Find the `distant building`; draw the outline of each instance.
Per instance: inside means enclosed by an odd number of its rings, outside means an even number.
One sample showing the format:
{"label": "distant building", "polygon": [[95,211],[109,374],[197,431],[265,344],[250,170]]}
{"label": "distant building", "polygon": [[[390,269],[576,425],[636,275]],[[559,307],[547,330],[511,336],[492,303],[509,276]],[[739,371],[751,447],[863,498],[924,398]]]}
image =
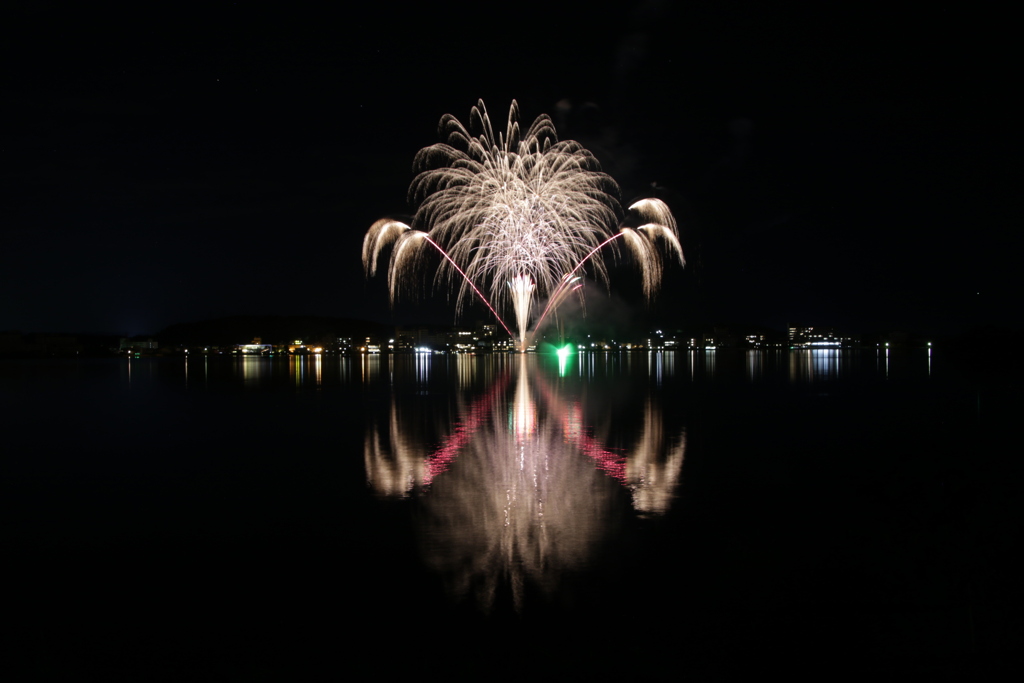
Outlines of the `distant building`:
{"label": "distant building", "polygon": [[489,351],[494,349],[497,341],[497,324],[478,324],[476,328],[475,343],[478,351]]}
{"label": "distant building", "polygon": [[242,355],[270,355],[273,351],[273,346],[270,344],[265,344],[255,342],[248,344],[235,345],[233,352]]}
{"label": "distant building", "polygon": [[324,350],[323,346],[318,344],[305,344],[303,340],[298,339],[287,346],[288,353],[295,355],[315,355],[322,354]]}
{"label": "distant building", "polygon": [[661,329],[657,329],[650,331],[647,337],[641,340],[620,343],[619,348],[630,350],[637,349],[660,350],[673,350],[679,348],[685,348],[687,340],[679,338],[679,332],[667,332]]}
{"label": "distant building", "polygon": [[158,349],[158,342],[150,338],[146,340],[120,338],[119,343],[119,350],[123,352],[134,351],[154,351]]}
{"label": "distant building", "polygon": [[791,348],[836,348],[854,346],[860,341],[854,337],[838,335],[832,327],[817,326],[813,327],[790,326],[789,331],[789,344]]}
{"label": "distant building", "polygon": [[448,350],[457,353],[463,353],[475,351],[476,347],[477,338],[473,331],[462,328],[457,328],[448,334]]}
{"label": "distant building", "polygon": [[360,353],[375,354],[381,354],[381,343],[376,337],[367,336],[364,343],[359,349]]}
{"label": "distant building", "polygon": [[446,333],[433,331],[430,327],[397,327],[392,344],[394,352],[413,352],[417,353],[442,352],[446,350],[448,342]]}

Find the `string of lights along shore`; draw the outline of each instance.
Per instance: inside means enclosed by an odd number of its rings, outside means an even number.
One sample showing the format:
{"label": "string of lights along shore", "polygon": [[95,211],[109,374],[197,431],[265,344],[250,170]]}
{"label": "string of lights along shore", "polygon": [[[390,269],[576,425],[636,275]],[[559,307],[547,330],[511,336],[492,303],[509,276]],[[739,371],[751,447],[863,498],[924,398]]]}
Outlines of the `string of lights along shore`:
{"label": "string of lights along shore", "polygon": [[[574,140],[559,141],[551,117],[541,114],[524,133],[520,131],[518,103],[512,101],[505,132],[496,134],[482,99],[472,108],[469,128],[448,113],[439,122],[441,142],[421,149],[414,158],[414,178],[409,189],[409,201],[418,206],[411,225],[385,217],[373,223],[364,239],[362,257],[367,276],[374,276],[382,250],[392,247],[387,279],[392,303],[402,294],[416,293],[427,266],[441,258],[434,276],[436,284],[457,289],[456,315],[475,297],[482,301],[523,351],[530,346],[536,333],[571,295],[583,298],[583,281],[587,275],[610,286],[602,254],[609,249],[623,248],[631,252],[640,270],[645,296],[652,299],[661,285],[664,255],[685,265],[676,223],[667,205],[657,198],[641,199],[622,211],[618,187],[614,179],[602,172],[596,157]],[[531,329],[530,323],[535,300],[546,301]],[[505,321],[511,307],[516,331]]]}

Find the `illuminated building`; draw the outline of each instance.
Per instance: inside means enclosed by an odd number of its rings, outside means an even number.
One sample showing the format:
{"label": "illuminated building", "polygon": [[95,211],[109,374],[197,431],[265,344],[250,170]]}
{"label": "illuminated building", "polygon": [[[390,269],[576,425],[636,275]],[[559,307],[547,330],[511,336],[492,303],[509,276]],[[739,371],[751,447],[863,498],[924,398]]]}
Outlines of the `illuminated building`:
{"label": "illuminated building", "polygon": [[853,337],[837,335],[833,327],[807,327],[789,326],[789,342],[790,348],[836,348],[854,346],[859,341]]}
{"label": "illuminated building", "polygon": [[244,355],[270,355],[273,351],[273,346],[270,344],[264,344],[261,337],[255,337],[251,343],[247,344],[239,344],[234,346],[233,353]]}

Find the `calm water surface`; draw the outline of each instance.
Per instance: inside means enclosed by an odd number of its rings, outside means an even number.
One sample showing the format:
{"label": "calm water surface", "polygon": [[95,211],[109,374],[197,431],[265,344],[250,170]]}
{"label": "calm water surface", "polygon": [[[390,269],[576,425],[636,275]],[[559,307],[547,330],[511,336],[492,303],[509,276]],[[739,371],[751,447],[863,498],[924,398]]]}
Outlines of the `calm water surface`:
{"label": "calm water surface", "polygon": [[352,672],[368,662],[407,674],[435,665],[452,675],[507,677],[527,666],[539,675],[667,675],[776,663],[805,668],[813,661],[856,662],[897,657],[941,665],[1008,651],[1020,631],[1010,552],[1019,537],[1018,472],[998,453],[1012,421],[1009,379],[968,373],[926,351],[686,352],[583,355],[560,361],[553,355],[242,359],[224,358],[0,362],[0,398],[9,435],[3,460],[9,515],[4,536],[17,579],[11,584],[23,663],[41,676],[72,671],[174,678]]}

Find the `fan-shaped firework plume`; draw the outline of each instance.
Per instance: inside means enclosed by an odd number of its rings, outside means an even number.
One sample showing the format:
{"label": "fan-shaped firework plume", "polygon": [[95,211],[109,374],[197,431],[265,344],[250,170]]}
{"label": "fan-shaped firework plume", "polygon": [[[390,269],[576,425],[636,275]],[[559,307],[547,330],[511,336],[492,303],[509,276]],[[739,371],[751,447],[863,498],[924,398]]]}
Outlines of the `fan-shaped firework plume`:
{"label": "fan-shaped firework plume", "polygon": [[[410,200],[419,205],[412,226],[385,218],[374,223],[363,240],[363,262],[368,275],[374,275],[381,249],[394,242],[388,276],[392,302],[403,287],[414,286],[414,273],[423,263],[427,244],[443,256],[437,275],[438,281],[458,285],[457,312],[475,295],[482,299],[501,323],[525,347],[534,296],[548,297],[548,305],[537,321],[537,327],[578,284],[588,267],[592,276],[607,283],[607,273],[601,252],[603,247],[624,237],[642,270],[645,294],[652,297],[660,283],[662,268],[658,239],[684,263],[675,222],[664,202],[647,198],[629,207],[641,224],[616,231],[621,213],[616,182],[602,171],[595,157],[575,141],[558,141],[551,118],[541,114],[524,134],[520,134],[518,105],[513,100],[504,134],[495,134],[482,99],[472,110],[470,126],[480,133],[475,136],[449,113],[438,124],[443,142],[421,149],[414,159],[415,177],[409,189]],[[517,320],[518,336],[511,331],[497,310],[512,307]]]}

